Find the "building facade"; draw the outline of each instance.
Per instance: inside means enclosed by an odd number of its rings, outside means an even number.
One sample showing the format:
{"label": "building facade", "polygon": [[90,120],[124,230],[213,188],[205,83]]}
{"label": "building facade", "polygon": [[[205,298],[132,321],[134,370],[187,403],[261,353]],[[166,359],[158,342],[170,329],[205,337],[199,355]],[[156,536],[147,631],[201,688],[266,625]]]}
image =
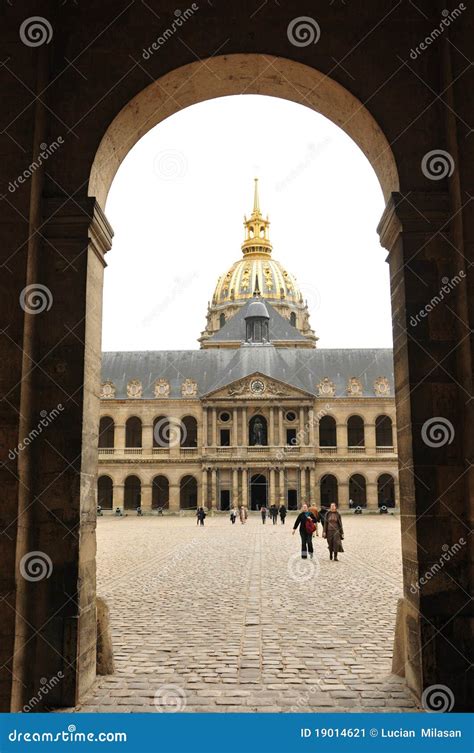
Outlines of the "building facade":
{"label": "building facade", "polygon": [[320,349],[309,321],[308,309],[294,277],[272,256],[268,219],[261,214],[256,180],[253,211],[244,221],[245,233],[241,259],[219,278],[199,341],[200,349],[185,351],[116,352],[103,354],[97,500],[103,510],[181,511],[203,506],[220,512],[242,504],[252,510],[275,503],[295,510],[304,500],[324,507],[336,501],[341,509],[359,505],[369,510],[398,506],[398,477],[392,351],[388,349]]}

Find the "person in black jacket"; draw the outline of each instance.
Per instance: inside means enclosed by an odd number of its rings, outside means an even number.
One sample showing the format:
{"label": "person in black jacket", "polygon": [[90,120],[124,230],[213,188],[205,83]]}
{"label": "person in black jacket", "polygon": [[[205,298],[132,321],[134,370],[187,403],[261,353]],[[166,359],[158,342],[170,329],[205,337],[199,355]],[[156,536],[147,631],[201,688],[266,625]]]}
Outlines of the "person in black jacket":
{"label": "person in black jacket", "polygon": [[[298,526],[301,539],[301,557],[306,560],[308,553],[311,559],[313,558],[313,546],[312,539],[317,521],[316,516],[308,510],[308,506],[305,502],[302,506],[300,514],[297,517],[294,524],[292,534],[293,536]],[[307,524],[310,520],[314,526],[313,531],[308,531],[308,527]]]}

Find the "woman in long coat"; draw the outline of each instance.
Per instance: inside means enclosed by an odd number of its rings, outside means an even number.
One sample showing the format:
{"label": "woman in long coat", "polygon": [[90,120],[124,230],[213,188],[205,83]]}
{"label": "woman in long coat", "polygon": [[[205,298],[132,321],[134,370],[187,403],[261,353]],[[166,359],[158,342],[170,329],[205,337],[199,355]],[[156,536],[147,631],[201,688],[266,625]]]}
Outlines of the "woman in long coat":
{"label": "woman in long coat", "polygon": [[337,556],[339,552],[343,552],[342,541],[344,535],[341,515],[337,510],[336,503],[331,503],[330,508],[325,517],[323,533],[323,537],[327,539],[330,559],[338,560]]}

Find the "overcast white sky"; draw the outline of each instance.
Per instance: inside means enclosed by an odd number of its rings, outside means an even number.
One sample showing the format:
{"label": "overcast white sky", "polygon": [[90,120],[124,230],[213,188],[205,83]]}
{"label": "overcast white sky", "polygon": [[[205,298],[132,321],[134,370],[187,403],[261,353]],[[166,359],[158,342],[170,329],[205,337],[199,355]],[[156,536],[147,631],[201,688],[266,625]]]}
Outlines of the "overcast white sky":
{"label": "overcast white sky", "polygon": [[103,333],[103,350],[194,349],[205,322],[206,309],[219,276],[241,257],[243,213],[251,213],[254,175],[260,178],[261,211],[270,216],[273,254],[297,279],[309,306],[312,326],[319,338],[318,347],[392,347],[388,269],[375,229],[385,206],[379,183],[367,159],[346,134],[328,120],[305,107],[267,96],[243,95],[211,100],[185,109],[156,126],[131,150],[114,179],[105,210],[115,232],[112,249],[106,257]]}

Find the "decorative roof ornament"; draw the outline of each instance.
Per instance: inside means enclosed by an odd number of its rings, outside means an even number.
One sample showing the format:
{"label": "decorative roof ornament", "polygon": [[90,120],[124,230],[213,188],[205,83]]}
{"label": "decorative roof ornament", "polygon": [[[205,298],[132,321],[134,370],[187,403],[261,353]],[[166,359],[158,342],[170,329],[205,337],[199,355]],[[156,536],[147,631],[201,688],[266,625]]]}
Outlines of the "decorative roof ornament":
{"label": "decorative roof ornament", "polygon": [[375,380],[374,385],[374,391],[377,396],[390,396],[390,383],[387,377],[380,376]]}
{"label": "decorative roof ornament", "polygon": [[355,397],[363,395],[363,390],[361,381],[355,377],[350,377],[348,381],[347,389],[346,391],[348,396],[355,396]]}
{"label": "decorative roof ornament", "polygon": [[316,385],[317,389],[318,396],[323,397],[334,397],[336,391],[335,384],[327,377],[325,377]]}
{"label": "decorative roof ornament", "polygon": [[113,382],[109,380],[109,381],[104,382],[101,386],[100,398],[104,399],[108,399],[115,398],[116,394],[116,388]]}
{"label": "decorative roof ornament", "polygon": [[154,394],[156,398],[165,398],[169,397],[170,391],[170,385],[167,379],[161,378],[155,381],[154,390]]}
{"label": "decorative roof ornament", "polygon": [[197,395],[197,391],[198,385],[194,380],[188,378],[184,380],[181,386],[181,393],[183,397],[194,397]]}
{"label": "decorative roof ornament", "polygon": [[258,183],[258,178],[254,178],[254,199],[253,210],[248,220],[244,214],[245,239],[242,245],[242,251],[245,257],[266,258],[270,256],[272,251],[272,246],[269,239],[269,229],[270,223],[268,217],[265,219],[261,213],[260,206]]}
{"label": "decorative roof ornament", "polygon": [[127,396],[130,398],[142,398],[142,385],[139,379],[135,379],[128,382],[127,387]]}

